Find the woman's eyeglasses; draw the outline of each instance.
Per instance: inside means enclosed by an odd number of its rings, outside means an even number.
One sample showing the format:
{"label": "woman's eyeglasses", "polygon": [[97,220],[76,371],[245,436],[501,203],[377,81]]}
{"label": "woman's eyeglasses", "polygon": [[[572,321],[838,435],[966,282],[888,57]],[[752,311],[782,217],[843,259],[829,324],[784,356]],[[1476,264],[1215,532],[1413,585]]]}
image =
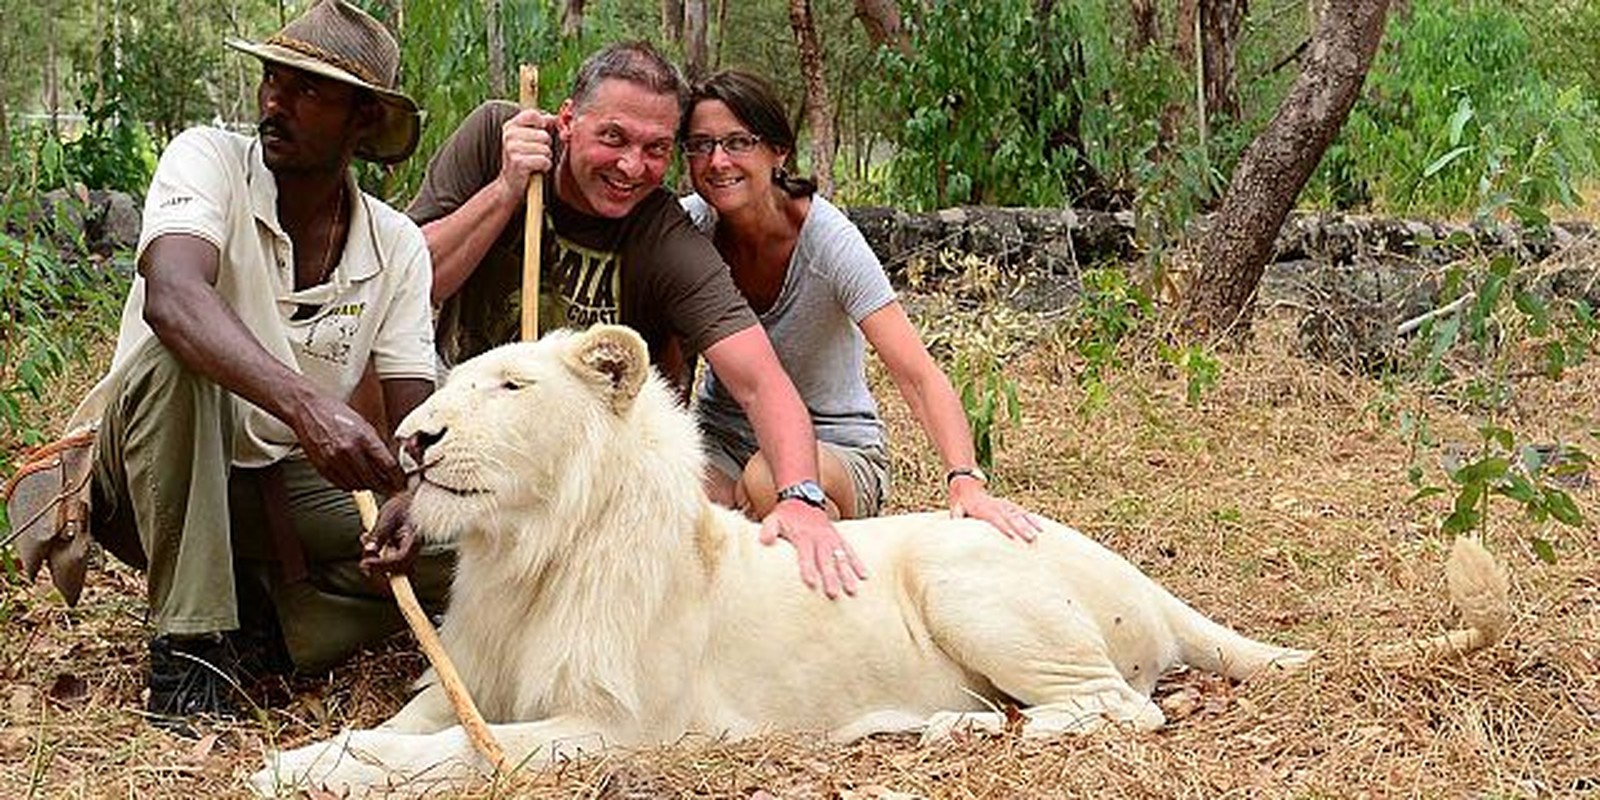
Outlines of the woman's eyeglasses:
{"label": "woman's eyeglasses", "polygon": [[739,156],[751,151],[762,141],[758,135],[744,132],[738,132],[719,137],[713,137],[700,135],[687,137],[682,145],[682,150],[689,159],[701,159],[710,157],[719,145],[730,156]]}

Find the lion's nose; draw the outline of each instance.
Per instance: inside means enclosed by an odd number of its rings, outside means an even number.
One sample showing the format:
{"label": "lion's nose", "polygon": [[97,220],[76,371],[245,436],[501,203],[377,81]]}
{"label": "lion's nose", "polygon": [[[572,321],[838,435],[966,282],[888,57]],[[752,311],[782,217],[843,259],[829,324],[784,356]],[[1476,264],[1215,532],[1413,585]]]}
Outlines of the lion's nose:
{"label": "lion's nose", "polygon": [[424,457],[427,450],[443,438],[444,430],[435,431],[420,430],[405,439],[403,445],[406,452],[419,467],[425,463]]}

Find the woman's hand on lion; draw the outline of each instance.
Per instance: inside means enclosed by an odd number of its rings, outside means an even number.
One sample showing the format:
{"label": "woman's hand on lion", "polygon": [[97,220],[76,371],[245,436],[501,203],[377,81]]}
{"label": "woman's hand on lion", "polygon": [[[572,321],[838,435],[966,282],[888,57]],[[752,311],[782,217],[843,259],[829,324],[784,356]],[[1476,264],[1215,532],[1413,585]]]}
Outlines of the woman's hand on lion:
{"label": "woman's hand on lion", "polygon": [[981,481],[959,477],[951,483],[950,492],[951,515],[956,518],[969,517],[985,521],[1008,537],[1026,542],[1033,542],[1042,528],[1038,519],[1024,508],[1010,501],[997,498],[989,494]]}
{"label": "woman's hand on lion", "polygon": [[801,502],[792,500],[778,503],[761,523],[760,542],[771,546],[779,537],[789,541],[796,549],[802,580],[809,589],[821,588],[828,598],[837,599],[841,592],[854,596],[860,582],[868,577],[865,565],[829,520],[825,512]]}
{"label": "woman's hand on lion", "polygon": [[361,538],[362,554],[359,566],[366,575],[383,580],[385,586],[390,575],[410,573],[420,551],[420,540],[409,516],[409,509],[413,493],[409,488],[390,497],[381,508],[377,521],[372,530],[364,533]]}

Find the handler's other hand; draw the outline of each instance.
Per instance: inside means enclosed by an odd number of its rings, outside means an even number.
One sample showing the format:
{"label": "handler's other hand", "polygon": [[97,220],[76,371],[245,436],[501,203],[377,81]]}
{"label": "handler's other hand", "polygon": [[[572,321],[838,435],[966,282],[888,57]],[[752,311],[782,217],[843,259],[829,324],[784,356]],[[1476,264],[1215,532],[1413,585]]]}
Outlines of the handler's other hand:
{"label": "handler's other hand", "polygon": [[557,119],[536,109],[524,109],[502,125],[500,184],[502,191],[507,192],[513,201],[520,202],[525,196],[530,178],[534,173],[549,173],[553,163],[550,129]]}
{"label": "handler's other hand", "polygon": [[318,395],[310,400],[295,417],[291,425],[308,460],[317,472],[337,487],[350,491],[368,489],[386,493],[399,491],[405,487],[405,475],[394,455],[374,428],[360,415],[340,400]]}
{"label": "handler's other hand", "polygon": [[389,498],[382,507],[373,529],[361,536],[362,552],[360,568],[367,575],[387,582],[388,576],[409,573],[420,552],[420,540],[409,516],[409,508],[414,493],[408,489]]}
{"label": "handler's other hand", "polygon": [[1037,518],[1025,509],[1010,501],[994,497],[988,493],[982,482],[963,477],[957,477],[951,486],[950,508],[952,518],[969,517],[984,520],[1009,538],[1032,543],[1043,528]]}
{"label": "handler's other hand", "polygon": [[825,512],[798,500],[786,500],[778,503],[762,522],[760,542],[771,546],[779,537],[788,540],[796,549],[802,581],[812,590],[820,586],[828,598],[837,599],[841,593],[855,595],[860,581],[868,577],[863,563],[829,520]]}

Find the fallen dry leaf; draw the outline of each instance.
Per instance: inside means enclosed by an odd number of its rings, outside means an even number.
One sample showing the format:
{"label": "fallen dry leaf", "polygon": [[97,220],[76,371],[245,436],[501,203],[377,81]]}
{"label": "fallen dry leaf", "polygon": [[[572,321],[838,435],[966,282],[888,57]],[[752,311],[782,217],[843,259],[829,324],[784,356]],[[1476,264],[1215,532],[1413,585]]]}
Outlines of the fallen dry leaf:
{"label": "fallen dry leaf", "polygon": [[69,705],[86,697],[88,693],[88,685],[84,680],[71,673],[64,672],[57,675],[47,692],[48,696],[54,701],[63,705]]}
{"label": "fallen dry leaf", "polygon": [[191,762],[201,762],[210,756],[218,741],[220,735],[214,732],[205,735],[195,742],[186,755],[187,760]]}

